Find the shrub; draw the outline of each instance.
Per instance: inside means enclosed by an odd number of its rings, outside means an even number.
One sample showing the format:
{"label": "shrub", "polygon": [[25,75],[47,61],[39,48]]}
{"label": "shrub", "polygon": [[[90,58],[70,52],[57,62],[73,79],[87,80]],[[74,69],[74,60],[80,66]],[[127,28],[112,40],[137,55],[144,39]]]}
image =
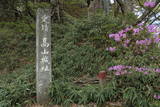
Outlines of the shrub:
{"label": "shrub", "polygon": [[34,78],[35,76],[33,72],[33,67],[29,66],[27,66],[24,68],[19,70],[19,71],[11,73],[12,74],[2,74],[0,75],[1,79],[0,84],[0,103],[1,107],[8,107],[21,106],[27,103],[31,103],[36,100],[34,99],[35,95],[35,89],[34,84],[35,86],[35,80]]}

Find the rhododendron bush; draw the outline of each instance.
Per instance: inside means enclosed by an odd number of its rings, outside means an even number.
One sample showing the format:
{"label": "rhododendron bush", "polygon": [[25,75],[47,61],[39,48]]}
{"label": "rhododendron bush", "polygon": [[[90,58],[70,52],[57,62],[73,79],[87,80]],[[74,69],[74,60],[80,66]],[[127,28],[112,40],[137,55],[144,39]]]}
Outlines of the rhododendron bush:
{"label": "rhododendron bush", "polygon": [[107,51],[114,52],[117,50],[121,50],[126,51],[130,50],[131,51],[136,55],[138,54],[142,54],[149,50],[149,48],[156,47],[158,46],[158,43],[160,43],[160,35],[159,37],[160,31],[159,32],[158,27],[154,25],[143,26],[143,24],[139,24],[138,26],[134,27],[131,26],[126,28],[123,30],[119,31],[119,32],[107,35],[106,34],[107,38],[113,39],[112,40],[114,45],[110,45],[112,46],[106,48]]}
{"label": "rhododendron bush", "polygon": [[[110,44],[106,49],[113,58],[118,56],[119,55],[125,59],[122,61],[127,62],[125,65],[122,65],[120,62],[118,65],[114,65],[107,68],[107,71],[115,76],[115,80],[117,81],[118,85],[118,87],[122,89],[126,89],[131,91],[135,91],[136,94],[138,90],[139,91],[145,95],[139,95],[151,99],[160,100],[160,82],[158,78],[159,78],[160,74],[160,68],[150,67],[149,68],[150,65],[146,63],[143,64],[138,62],[138,59],[134,64],[128,63],[128,60],[130,60],[129,56],[130,57],[132,57],[131,62],[139,56],[143,59],[145,59],[146,58],[142,56],[149,55],[146,57],[150,58],[150,62],[155,59],[152,57],[158,57],[147,53],[152,53],[157,52],[152,50],[153,49],[159,50],[160,48],[160,30],[158,26],[154,25],[145,25],[141,23],[136,26],[130,26],[124,29],[114,33],[107,35],[106,34],[106,38],[110,40]],[[138,103],[134,103],[132,98],[129,100],[127,95],[124,94],[124,95],[126,99],[126,104],[133,105]],[[133,92],[129,92],[128,95],[129,95]],[[157,66],[160,63],[156,63]],[[156,59],[154,60],[158,60],[160,59]],[[129,57],[128,58],[125,58],[125,57]]]}

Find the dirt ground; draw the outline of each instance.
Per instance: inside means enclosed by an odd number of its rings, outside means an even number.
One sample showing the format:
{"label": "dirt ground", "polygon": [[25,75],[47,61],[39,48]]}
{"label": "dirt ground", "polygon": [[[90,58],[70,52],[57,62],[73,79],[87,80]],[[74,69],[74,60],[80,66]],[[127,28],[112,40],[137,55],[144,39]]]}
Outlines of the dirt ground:
{"label": "dirt ground", "polygon": [[70,106],[66,106],[52,105],[47,105],[49,106],[35,104],[33,105],[29,105],[25,107],[122,107],[122,104],[119,102],[116,103],[108,103],[104,105],[99,106],[101,105],[97,106],[97,105],[93,103],[93,104],[83,105],[71,104]]}

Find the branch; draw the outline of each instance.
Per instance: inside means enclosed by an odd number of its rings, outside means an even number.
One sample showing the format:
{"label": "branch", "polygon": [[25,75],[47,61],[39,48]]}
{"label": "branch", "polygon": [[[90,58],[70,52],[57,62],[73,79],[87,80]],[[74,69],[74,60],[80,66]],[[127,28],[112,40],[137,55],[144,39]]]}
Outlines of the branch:
{"label": "branch", "polygon": [[150,25],[154,23],[156,20],[160,20],[160,16],[156,17],[150,24]]}
{"label": "branch", "polygon": [[156,3],[155,7],[149,10],[146,10],[142,16],[133,24],[134,26],[140,23],[145,19],[146,19],[146,17],[150,16],[151,13],[152,15],[153,10],[159,5],[160,1],[158,0],[156,2]]}
{"label": "branch", "polygon": [[154,16],[156,19],[156,14],[159,12],[155,13],[157,12],[154,12],[160,8],[156,8],[158,9],[155,9],[155,11],[151,11],[153,12],[144,19],[146,19],[145,23],[147,23],[149,21],[150,17]]}
{"label": "branch", "polygon": [[121,10],[124,15],[125,13],[125,7],[122,0],[116,0],[118,4],[119,5]]}

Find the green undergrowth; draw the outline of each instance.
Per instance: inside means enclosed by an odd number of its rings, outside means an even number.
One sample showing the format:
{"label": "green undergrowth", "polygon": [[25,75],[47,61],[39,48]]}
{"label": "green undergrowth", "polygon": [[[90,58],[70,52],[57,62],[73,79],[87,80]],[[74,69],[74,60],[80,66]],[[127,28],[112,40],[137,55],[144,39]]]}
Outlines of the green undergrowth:
{"label": "green undergrowth", "polygon": [[26,104],[30,104],[34,102],[35,102],[35,72],[34,68],[30,65],[28,65],[23,68],[24,69],[19,69],[15,72],[7,74],[1,74],[0,77],[1,78],[0,83],[0,107],[21,107],[25,105]]}
{"label": "green undergrowth", "polygon": [[117,77],[112,75],[112,79],[104,84],[103,88],[98,85],[87,85],[83,87],[77,85],[72,83],[66,82],[62,82],[59,80],[54,81],[50,90],[50,95],[52,99],[52,103],[56,104],[60,104],[67,105],[73,103],[80,104],[84,104],[95,103],[101,106],[102,107],[107,102],[121,102],[122,106],[125,107],[130,107],[134,106],[139,107],[158,107],[159,105],[158,101],[153,98],[154,93],[159,91],[157,87],[156,89],[155,86],[159,85],[159,75],[156,74],[146,75],[139,73],[134,73],[132,74],[127,76]]}
{"label": "green undergrowth", "polygon": [[26,23],[22,22],[1,22],[0,25],[1,26],[0,33],[0,49],[1,47],[0,54],[0,72],[6,72],[10,71],[11,72],[15,69],[19,68],[24,65],[27,64],[33,63],[33,56],[35,56],[35,35],[32,31],[30,27]]}

